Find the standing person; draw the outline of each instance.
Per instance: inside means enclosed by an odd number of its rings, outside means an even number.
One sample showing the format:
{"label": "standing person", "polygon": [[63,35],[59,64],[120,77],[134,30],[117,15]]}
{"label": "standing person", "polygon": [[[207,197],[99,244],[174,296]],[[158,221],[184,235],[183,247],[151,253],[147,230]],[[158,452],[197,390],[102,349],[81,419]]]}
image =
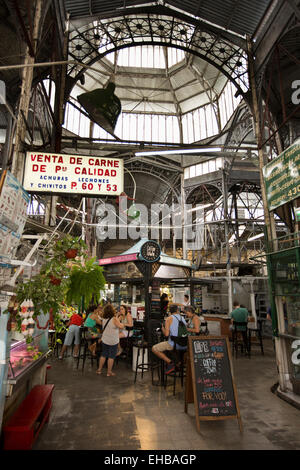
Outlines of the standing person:
{"label": "standing person", "polygon": [[[133,327],[133,319],[130,312],[128,311],[128,307],[125,305],[121,305],[120,308],[118,316],[119,320],[124,326],[125,327],[119,334],[119,339],[126,338],[132,336],[133,332],[131,331],[126,330],[126,327]],[[118,356],[122,353],[123,349],[122,350],[121,346],[119,342],[117,356]]]}
{"label": "standing person", "polygon": [[[178,336],[179,321],[182,321],[186,327],[186,323],[184,319],[180,314],[178,307],[175,305],[170,306],[170,315],[165,322],[165,326],[162,326],[162,333],[168,340],[161,342],[157,344],[152,347],[152,352],[158,357],[163,360],[167,364],[165,373],[168,375],[175,370],[175,364],[165,353],[165,351],[174,351],[174,341],[170,338]],[[185,351],[187,347],[183,346],[176,345],[176,349]]]}
{"label": "standing person", "polygon": [[183,304],[185,307],[190,305],[189,295],[185,294],[184,296],[184,300]]}
{"label": "standing person", "polygon": [[114,360],[117,354],[118,347],[119,341],[119,329],[124,329],[125,327],[119,320],[116,316],[116,312],[114,308],[111,304],[107,304],[104,308],[103,313],[103,317],[102,324],[103,328],[102,339],[102,350],[98,369],[96,374],[100,374],[107,358],[108,362],[107,376],[112,376],[116,375],[112,371]]}
{"label": "standing person", "polygon": [[83,322],[82,318],[79,314],[75,313],[71,317],[69,321],[66,326],[69,327],[65,337],[64,345],[63,345],[59,359],[62,360],[65,352],[68,346],[72,346],[71,345],[74,339],[74,347],[73,358],[77,358],[79,353],[80,337],[80,328]]}
{"label": "standing person", "polygon": [[168,295],[165,293],[163,293],[160,298],[160,309],[161,317],[163,318],[167,315],[168,305],[169,304]]}
{"label": "standing person", "polygon": [[96,353],[97,341],[101,336],[101,334],[97,325],[102,325],[102,321],[103,309],[100,303],[98,306],[94,305],[88,308],[87,311],[88,316],[84,322],[84,326],[88,328],[88,338],[91,339],[91,344],[89,345],[89,349],[94,357],[96,357]]}
{"label": "standing person", "polygon": [[[246,322],[248,321],[249,313],[247,309],[243,307],[241,307],[239,302],[238,301],[234,301],[233,305],[234,309],[229,315],[230,318],[231,316],[231,321],[233,324],[233,321],[240,322]],[[240,331],[244,331],[246,327],[241,326],[237,326],[237,330]]]}

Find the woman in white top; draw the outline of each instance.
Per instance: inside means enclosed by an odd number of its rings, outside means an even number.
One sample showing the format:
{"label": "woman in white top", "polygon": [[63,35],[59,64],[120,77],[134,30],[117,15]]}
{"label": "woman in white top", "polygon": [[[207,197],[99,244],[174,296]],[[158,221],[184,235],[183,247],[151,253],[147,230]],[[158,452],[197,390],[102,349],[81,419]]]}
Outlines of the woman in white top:
{"label": "woman in white top", "polygon": [[126,328],[119,320],[116,316],[116,312],[114,308],[110,303],[104,307],[102,325],[103,329],[102,340],[102,350],[98,369],[96,374],[101,374],[106,358],[108,361],[107,376],[112,376],[116,375],[112,371],[114,360],[116,356],[118,348],[119,340],[119,329]]}

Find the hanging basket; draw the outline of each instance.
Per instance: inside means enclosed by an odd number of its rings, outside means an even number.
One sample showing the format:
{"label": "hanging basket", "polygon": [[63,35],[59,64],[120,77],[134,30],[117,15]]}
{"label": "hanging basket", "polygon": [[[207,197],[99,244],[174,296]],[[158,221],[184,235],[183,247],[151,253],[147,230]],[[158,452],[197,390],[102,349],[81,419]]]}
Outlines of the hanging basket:
{"label": "hanging basket", "polygon": [[50,283],[54,285],[58,285],[57,286],[61,284],[61,279],[57,278],[56,278],[52,275],[50,275]]}
{"label": "hanging basket", "polygon": [[73,249],[72,248],[68,249],[65,253],[65,257],[68,259],[72,259],[76,258],[78,251],[77,249]]}

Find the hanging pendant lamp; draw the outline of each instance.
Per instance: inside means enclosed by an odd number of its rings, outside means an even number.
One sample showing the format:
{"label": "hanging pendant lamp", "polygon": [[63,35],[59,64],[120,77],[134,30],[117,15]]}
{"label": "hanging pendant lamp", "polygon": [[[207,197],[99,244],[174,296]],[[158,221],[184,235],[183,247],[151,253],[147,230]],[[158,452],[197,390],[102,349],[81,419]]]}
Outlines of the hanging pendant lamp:
{"label": "hanging pendant lamp", "polygon": [[138,211],[135,204],[136,188],[136,182],[131,172],[126,168],[125,167],[125,171],[127,171],[130,175],[132,179],[134,184],[134,188],[133,197],[131,198],[126,198],[133,200],[133,202],[127,210],[126,213],[128,218],[132,219],[130,220],[135,220],[139,218],[141,213],[140,213],[139,209]]}
{"label": "hanging pendant lamp", "polygon": [[114,82],[109,82],[105,89],[98,89],[76,96],[81,106],[86,110],[89,115],[90,119],[97,123],[101,127],[108,132],[112,134],[114,133],[114,129],[116,125],[118,117],[121,111],[121,103],[119,98],[114,94],[115,86]]}
{"label": "hanging pendant lamp", "polygon": [[134,220],[140,217],[140,212],[141,211],[137,210],[135,203],[131,203],[133,204],[128,208],[127,213],[127,217],[133,220]]}

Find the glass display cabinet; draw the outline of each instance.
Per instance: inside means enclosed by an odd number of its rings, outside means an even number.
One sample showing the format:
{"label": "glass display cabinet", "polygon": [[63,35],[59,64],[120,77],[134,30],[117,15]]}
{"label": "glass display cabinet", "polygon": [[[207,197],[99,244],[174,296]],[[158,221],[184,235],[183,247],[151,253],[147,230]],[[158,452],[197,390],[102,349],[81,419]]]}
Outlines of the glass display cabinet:
{"label": "glass display cabinet", "polygon": [[8,375],[8,379],[15,379],[22,375],[30,367],[40,361],[39,359],[43,358],[48,350],[47,343],[45,340],[45,332],[41,332],[34,336],[31,344],[27,344],[25,338],[24,340],[15,342],[11,344],[10,353]]}

